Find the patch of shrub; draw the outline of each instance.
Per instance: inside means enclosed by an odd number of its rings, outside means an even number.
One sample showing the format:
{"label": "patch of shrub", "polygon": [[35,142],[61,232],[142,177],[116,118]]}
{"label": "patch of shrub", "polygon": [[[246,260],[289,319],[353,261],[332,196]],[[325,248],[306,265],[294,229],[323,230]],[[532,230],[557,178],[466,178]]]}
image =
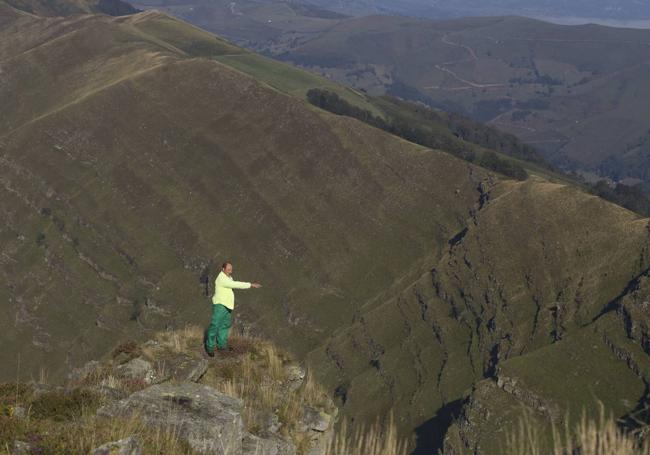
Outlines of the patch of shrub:
{"label": "patch of shrub", "polygon": [[527,172],[520,166],[509,160],[500,157],[495,153],[490,151],[483,154],[476,162],[478,165],[518,180],[525,180],[528,176]]}
{"label": "patch of shrub", "polygon": [[[456,138],[434,131],[431,125],[427,126],[422,126],[422,119],[428,119],[433,123],[442,123],[439,115],[430,109],[425,112],[421,112],[425,109],[411,106],[403,107],[401,102],[396,102],[400,107],[408,112],[409,116],[393,112],[388,121],[373,115],[370,111],[361,109],[352,105],[340,97],[336,93],[320,89],[312,89],[307,92],[307,97],[311,104],[338,115],[342,115],[352,117],[414,143],[431,148],[444,150],[461,159],[474,163],[518,180],[525,180],[528,176],[526,170],[518,164],[493,152],[476,153],[469,144],[462,143],[469,137],[474,137],[474,142],[497,150],[510,149],[515,146],[510,144],[514,139],[486,127],[477,132],[473,128],[471,123],[455,122],[444,126],[453,131]],[[517,149],[517,153],[523,156],[530,156],[536,159],[535,152],[522,146],[521,150]]]}
{"label": "patch of shrub", "polygon": [[114,359],[121,355],[129,360],[137,357],[143,354],[140,347],[135,341],[129,340],[124,342],[119,345],[112,351],[111,356]]}
{"label": "patch of shrub", "polygon": [[650,198],[643,191],[641,185],[637,185],[631,186],[620,183],[614,186],[610,186],[606,181],[602,180],[592,186],[591,191],[600,197],[644,216],[650,216]]}
{"label": "patch of shrub", "polygon": [[337,94],[328,90],[316,89],[310,89],[307,93],[307,98],[310,103],[321,108],[338,115],[342,115],[352,117],[382,129],[387,130],[389,126],[382,118],[373,115],[370,111],[362,109],[352,105]]}
{"label": "patch of shrub", "polygon": [[40,247],[47,247],[46,238],[45,234],[41,232],[37,235],[36,240],[36,245]]}
{"label": "patch of shrub", "polygon": [[31,393],[31,387],[22,383],[2,383],[0,386],[0,406],[8,406],[23,403]]}
{"label": "patch of shrub", "polygon": [[0,452],[7,447],[11,447],[15,440],[21,440],[25,439],[25,425],[23,419],[18,419],[5,415],[0,415]]}
{"label": "patch of shrub", "polygon": [[100,395],[85,389],[74,389],[69,391],[52,391],[43,393],[37,396],[31,403],[31,415],[38,419],[51,419],[57,421],[66,421],[80,417],[87,411],[92,412],[98,408],[101,403]]}

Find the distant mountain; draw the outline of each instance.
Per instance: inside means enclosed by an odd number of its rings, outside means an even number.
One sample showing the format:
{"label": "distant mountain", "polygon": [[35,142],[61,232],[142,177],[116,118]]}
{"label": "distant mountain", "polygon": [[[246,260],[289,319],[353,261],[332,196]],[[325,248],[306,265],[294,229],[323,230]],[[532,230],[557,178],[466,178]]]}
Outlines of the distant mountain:
{"label": "distant mountain", "polygon": [[277,48],[280,52],[289,45],[296,46],[296,40],[304,42],[305,37],[322,31],[336,24],[347,16],[327,10],[305,2],[278,0],[240,0],[235,2],[228,0],[139,0],[133,3],[143,9],[158,9],[183,19],[193,24],[251,48],[266,47]]}
{"label": "distant mountain", "polygon": [[280,58],[314,69],[333,78],[373,93],[390,93],[409,99],[415,99],[446,110],[462,113],[510,132],[543,151],[552,162],[566,169],[616,180],[647,183],[650,178],[650,162],[645,151],[650,125],[649,73],[650,69],[650,30],[615,29],[597,26],[561,26],[522,18],[462,19],[444,22],[435,22],[383,16],[345,20],[317,36],[277,54]]}
{"label": "distant mountain", "polygon": [[437,107],[466,114],[515,134],[523,140],[539,147],[554,163],[569,169],[590,171],[617,179],[630,178],[647,181],[649,163],[640,167],[634,154],[643,150],[644,138],[650,130],[649,66],[650,58],[650,30],[615,29],[597,26],[561,26],[517,17],[452,20],[440,22],[383,16],[376,16],[343,21],[306,42],[277,55],[284,59],[311,68],[372,93],[388,92],[407,98],[420,100]]}
{"label": "distant mountain", "polygon": [[544,16],[559,17],[568,16],[590,18],[627,20],[650,19],[650,3],[634,0],[577,0],[573,1],[555,0],[412,0],[306,0],[312,3],[331,10],[360,15],[383,13],[439,18],[446,17],[507,15]]}
{"label": "distant mountain", "polygon": [[650,160],[647,153],[650,130],[649,66],[650,60],[650,30],[614,28],[594,25],[564,26],[515,16],[458,19],[439,21],[391,16],[337,17],[320,10],[312,11],[296,2],[250,0],[237,3],[176,0],[172,5],[150,0],[149,5],[139,4],[142,8],[156,6],[249,48],[315,71],[373,95],[390,94],[470,117],[516,135],[521,140],[539,149],[549,161],[565,170],[578,172],[589,181],[608,179],[633,185],[639,183],[650,189]]}
{"label": "distant mountain", "polygon": [[[263,282],[262,290],[239,293],[235,315],[240,329],[266,334],[311,367],[355,424],[394,412],[399,429],[425,454],[443,446],[450,452],[500,453],[508,432],[523,415],[532,415],[542,437],[584,411],[595,416],[599,404],[629,428],[648,403],[650,238],[647,219],[583,191],[579,186],[531,165],[519,180],[457,157],[452,149],[425,147],[349,117],[330,113],[305,102],[312,89],[330,92],[367,116],[389,117],[386,111],[362,94],[300,69],[260,56],[163,13],[150,11],[117,18],[101,14],[44,17],[21,11],[0,0],[0,337],[0,378],[13,384],[47,370],[54,381],[65,371],[110,350],[123,338],[149,339],[154,331],[205,323],[210,315],[209,285],[224,258],[234,261],[236,278]],[[400,102],[388,107],[414,119],[414,130],[462,141],[440,123],[432,127],[412,105],[400,112]]]}

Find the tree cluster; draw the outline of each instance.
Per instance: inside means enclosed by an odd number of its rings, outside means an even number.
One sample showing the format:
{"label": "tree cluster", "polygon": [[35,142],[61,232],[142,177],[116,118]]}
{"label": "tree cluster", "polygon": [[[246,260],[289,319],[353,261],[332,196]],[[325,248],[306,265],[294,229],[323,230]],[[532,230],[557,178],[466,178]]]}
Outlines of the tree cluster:
{"label": "tree cluster", "polygon": [[[484,130],[481,137],[477,137],[467,125],[457,124],[454,134],[442,134],[436,131],[436,125],[439,129],[441,121],[434,125],[426,125],[428,118],[421,115],[419,121],[413,118],[414,112],[402,112],[398,109],[392,110],[388,119],[384,119],[367,110],[354,106],[337,94],[327,90],[319,89],[310,89],[307,94],[307,99],[311,104],[338,115],[342,115],[352,117],[407,140],[426,147],[444,150],[460,158],[518,180],[524,180],[529,176],[524,168],[518,164],[491,151],[477,151],[472,145],[465,142],[465,137],[473,137],[487,144],[505,146],[495,135],[491,135],[489,129]],[[438,115],[433,111],[429,110],[431,115]]]}

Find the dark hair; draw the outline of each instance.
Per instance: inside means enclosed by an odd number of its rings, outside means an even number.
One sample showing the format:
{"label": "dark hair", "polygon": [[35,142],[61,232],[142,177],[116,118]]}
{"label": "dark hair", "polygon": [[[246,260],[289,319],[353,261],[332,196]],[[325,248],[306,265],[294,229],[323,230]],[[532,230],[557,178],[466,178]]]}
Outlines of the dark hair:
{"label": "dark hair", "polygon": [[233,264],[229,261],[225,261],[222,265],[222,269],[225,269],[228,264],[232,265]]}

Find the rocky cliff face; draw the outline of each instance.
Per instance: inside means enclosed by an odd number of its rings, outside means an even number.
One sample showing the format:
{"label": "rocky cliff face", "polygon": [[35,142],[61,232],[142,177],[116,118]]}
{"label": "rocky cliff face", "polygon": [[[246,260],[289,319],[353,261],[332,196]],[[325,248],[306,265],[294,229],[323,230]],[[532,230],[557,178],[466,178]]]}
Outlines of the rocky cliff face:
{"label": "rocky cliff face", "polygon": [[650,373],[644,335],[650,313],[641,310],[648,298],[647,272],[630,283],[626,290],[619,296],[599,315],[558,342],[529,354],[502,362],[491,378],[477,383],[466,400],[458,420],[450,427],[445,440],[445,453],[492,453],[505,445],[508,430],[512,436],[517,425],[524,419],[535,425],[541,434],[550,433],[550,427],[561,428],[574,426],[585,415],[598,415],[600,405],[609,414],[619,419],[619,424],[624,428],[638,432],[648,424],[648,388]]}
{"label": "rocky cliff face", "polygon": [[[480,400],[480,396],[491,397],[494,388],[509,402],[522,402],[549,415],[564,414],[569,407],[576,415],[596,398],[616,408],[608,408],[621,416],[632,409],[644,393],[643,380],[630,373],[628,366],[611,351],[602,332],[606,321],[615,316],[608,310],[624,288],[613,284],[632,281],[647,268],[647,220],[621,221],[622,210],[609,217],[595,219],[588,214],[598,210],[603,202],[584,194],[567,206],[567,187],[533,180],[521,184],[487,186],[486,194],[470,213],[466,227],[450,240],[447,252],[419,279],[391,295],[386,295],[369,305],[351,328],[339,331],[320,356],[329,358],[332,364],[329,374],[338,379],[349,395],[345,406],[360,412],[378,412],[381,405],[369,410],[368,398],[374,394],[390,396],[396,406],[424,414],[434,409],[460,407],[474,388],[479,387],[468,403],[486,410],[485,422],[498,421],[505,407],[494,401]],[[590,398],[586,393],[572,401],[560,385],[572,381],[576,390],[588,384],[593,375],[608,378],[610,388],[600,385]],[[631,227],[636,234],[622,237],[614,249],[609,250],[610,239],[602,234],[620,221],[625,232]],[[373,391],[364,386],[365,377],[381,377],[381,385]],[[451,418],[434,418],[423,429],[445,424]],[[517,378],[538,375],[534,388]],[[467,432],[468,437],[478,438],[478,419]],[[501,434],[485,427],[485,437],[498,439]],[[610,251],[613,259],[603,261],[602,251]],[[596,346],[597,357],[581,345]],[[527,207],[523,213],[513,212],[513,207]],[[647,366],[648,359],[645,353],[638,361]],[[629,265],[613,270],[606,264]],[[621,400],[627,400],[630,408],[620,407]],[[507,365],[517,366],[511,377]],[[563,204],[562,213],[555,210],[555,204]],[[635,329],[640,335],[644,331],[638,322]],[[624,398],[620,391],[627,387],[629,394]],[[527,245],[518,251],[514,245]],[[485,453],[496,449],[496,442]],[[365,365],[361,371],[351,368]],[[575,348],[576,354],[565,352]]]}

